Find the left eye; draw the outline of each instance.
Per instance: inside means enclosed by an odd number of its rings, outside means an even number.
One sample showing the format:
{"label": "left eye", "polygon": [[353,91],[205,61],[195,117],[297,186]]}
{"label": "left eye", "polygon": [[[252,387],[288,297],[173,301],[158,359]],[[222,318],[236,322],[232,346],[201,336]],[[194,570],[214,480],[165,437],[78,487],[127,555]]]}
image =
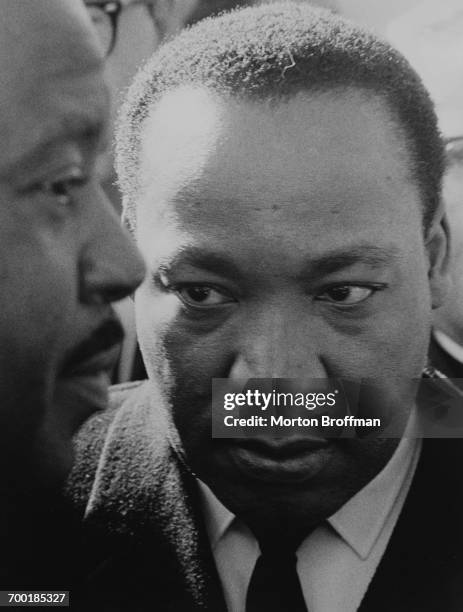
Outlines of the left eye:
{"label": "left eye", "polygon": [[370,297],[378,288],[369,286],[347,285],[332,286],[326,290],[321,294],[317,296],[318,300],[324,301],[336,304],[345,305],[354,305],[362,302]]}
{"label": "left eye", "polygon": [[234,301],[231,297],[223,293],[218,290],[208,286],[198,285],[192,285],[185,287],[177,288],[175,292],[184,303],[190,306],[197,307],[211,307],[228,303]]}
{"label": "left eye", "polygon": [[60,205],[65,206],[70,205],[73,190],[83,186],[86,182],[86,179],[78,169],[67,174],[68,175],[58,179],[45,182],[40,185],[40,190],[46,195],[50,197],[55,198]]}

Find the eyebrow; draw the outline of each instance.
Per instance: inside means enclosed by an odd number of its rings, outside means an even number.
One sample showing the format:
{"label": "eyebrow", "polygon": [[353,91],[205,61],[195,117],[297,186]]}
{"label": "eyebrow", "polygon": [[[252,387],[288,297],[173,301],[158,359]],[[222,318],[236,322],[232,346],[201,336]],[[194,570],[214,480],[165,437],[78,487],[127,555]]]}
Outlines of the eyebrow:
{"label": "eyebrow", "polygon": [[239,267],[227,257],[213,251],[196,247],[186,247],[172,257],[161,262],[159,267],[162,272],[167,272],[183,265],[201,269],[219,275],[225,275],[232,279],[236,279],[242,276]]}
{"label": "eyebrow", "polygon": [[[158,6],[159,0],[120,0],[123,9],[135,5],[145,5],[154,8]],[[111,3],[111,0],[83,0],[86,6],[90,5],[97,6],[103,6]]]}
{"label": "eyebrow", "polygon": [[[298,280],[305,282],[309,279],[326,276],[357,264],[362,264],[374,269],[384,268],[392,262],[396,261],[398,257],[398,251],[394,246],[384,247],[379,247],[372,245],[355,245],[355,246],[334,250],[319,257],[306,258],[301,271],[297,276]],[[161,271],[166,272],[171,271],[176,267],[184,265],[202,269],[221,276],[225,275],[231,279],[240,279],[243,275],[238,265],[225,256],[218,253],[197,247],[187,247],[168,259],[164,260],[159,267]]]}
{"label": "eyebrow", "polygon": [[377,269],[384,268],[392,262],[396,261],[398,257],[398,251],[394,246],[382,247],[378,247],[374,245],[360,245],[334,250],[317,258],[310,258],[303,266],[303,270],[299,276],[302,280],[308,277],[321,277],[329,275],[355,265],[361,264],[373,269]]}
{"label": "eyebrow", "polygon": [[75,112],[67,113],[60,118],[59,122],[42,126],[38,134],[31,143],[27,145],[27,150],[7,161],[2,167],[0,171],[1,176],[24,171],[42,161],[53,149],[61,144],[74,141],[85,147],[95,147],[106,133],[107,127],[105,114],[96,111],[92,113],[79,113]]}

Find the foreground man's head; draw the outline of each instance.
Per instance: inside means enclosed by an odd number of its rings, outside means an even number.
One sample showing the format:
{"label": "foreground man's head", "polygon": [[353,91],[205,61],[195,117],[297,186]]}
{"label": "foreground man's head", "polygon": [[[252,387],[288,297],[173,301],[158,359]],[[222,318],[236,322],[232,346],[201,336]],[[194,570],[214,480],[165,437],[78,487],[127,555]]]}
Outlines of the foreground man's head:
{"label": "foreground man's head", "polygon": [[101,192],[95,172],[96,159],[106,145],[107,92],[102,80],[102,61],[99,48],[83,5],[73,0],[16,0],[0,6],[0,71],[2,86],[0,94],[2,146],[0,161],[1,320],[0,325],[0,487],[19,489],[50,484],[62,478],[70,467],[70,443],[72,435],[90,413],[105,406],[108,375],[118,351],[120,328],[112,313],[110,302],[132,292],[142,278],[143,267]]}
{"label": "foreground man's head", "polygon": [[119,171],[125,195],[126,219],[149,265],[150,274],[136,297],[139,336],[150,377],[161,382],[189,465],[233,512],[255,524],[257,515],[274,522],[287,517],[302,529],[334,512],[385,465],[398,442],[393,440],[341,440],[319,445],[306,441],[291,447],[281,440],[275,445],[211,439],[211,378],[298,377],[376,378],[396,409],[395,419],[403,424],[411,408],[409,380],[419,376],[426,360],[432,309],[440,305],[445,288],[446,234],[441,223],[440,194],[442,151],[431,102],[414,73],[398,53],[330,14],[299,4],[281,4],[245,10],[201,24],[164,47],[139,76],[130,93],[119,132]]}

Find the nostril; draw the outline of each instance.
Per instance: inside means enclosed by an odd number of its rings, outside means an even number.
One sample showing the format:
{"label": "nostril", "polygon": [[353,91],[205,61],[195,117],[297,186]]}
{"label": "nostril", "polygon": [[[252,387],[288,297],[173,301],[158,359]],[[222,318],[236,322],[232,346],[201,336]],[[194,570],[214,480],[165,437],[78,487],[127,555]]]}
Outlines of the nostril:
{"label": "nostril", "polygon": [[143,280],[145,275],[145,268],[141,263],[131,274],[127,270],[123,273],[118,273],[113,267],[103,268],[103,265],[91,266],[87,265],[82,268],[80,291],[80,301],[90,304],[99,304],[108,303],[121,300],[133,293]]}
{"label": "nostril", "polygon": [[136,287],[130,288],[129,286],[113,285],[104,286],[100,285],[92,289],[88,287],[81,293],[81,300],[87,304],[98,305],[102,305],[120,301],[129,296]]}
{"label": "nostril", "polygon": [[132,292],[138,285],[130,288],[128,287],[123,288],[120,286],[110,286],[102,290],[102,296],[105,302],[111,302],[119,301],[125,298],[132,293]]}

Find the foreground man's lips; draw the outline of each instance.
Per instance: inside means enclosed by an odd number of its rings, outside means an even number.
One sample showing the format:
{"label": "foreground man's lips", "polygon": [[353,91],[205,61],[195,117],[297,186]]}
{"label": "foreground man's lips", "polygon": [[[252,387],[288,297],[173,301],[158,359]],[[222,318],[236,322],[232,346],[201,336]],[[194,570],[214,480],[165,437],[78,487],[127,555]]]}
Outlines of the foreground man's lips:
{"label": "foreground man's lips", "polygon": [[320,472],[329,460],[333,449],[332,443],[328,440],[321,438],[299,438],[295,440],[272,439],[233,440],[229,447],[229,452],[235,466],[248,477],[262,481],[278,484],[293,484],[306,481]]}
{"label": "foreground man's lips", "polygon": [[69,417],[72,422],[72,428],[75,429],[95,411],[104,409],[107,405],[111,373],[119,358],[123,333],[121,325],[117,319],[111,318],[106,321],[89,336],[69,353],[57,381],[55,397],[71,415]]}
{"label": "foreground man's lips", "polygon": [[118,343],[107,349],[90,356],[86,360],[76,363],[71,363],[63,370],[62,374],[65,378],[72,377],[85,377],[94,376],[102,372],[110,372],[117,362],[120,352],[121,345]]}
{"label": "foreground man's lips", "polygon": [[115,317],[111,317],[104,322],[79,344],[70,351],[66,357],[61,373],[61,375],[65,377],[99,372],[103,370],[108,370],[113,366],[119,355],[120,347],[124,334],[121,324]]}

